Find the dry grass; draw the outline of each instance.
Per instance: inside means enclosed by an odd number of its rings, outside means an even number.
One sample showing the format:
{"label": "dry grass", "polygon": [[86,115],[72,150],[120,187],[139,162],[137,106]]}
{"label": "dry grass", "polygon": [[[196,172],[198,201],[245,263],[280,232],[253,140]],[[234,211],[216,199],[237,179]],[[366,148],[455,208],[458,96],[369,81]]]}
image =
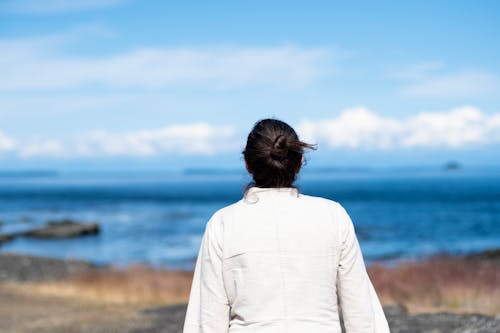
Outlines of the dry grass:
{"label": "dry grass", "polygon": [[[383,304],[403,304],[412,312],[433,312],[437,311],[474,312],[493,314],[500,314],[500,262],[472,260],[458,258],[435,258],[422,262],[407,262],[392,268],[380,265],[371,266],[368,271],[379,296]],[[142,266],[132,266],[124,269],[113,268],[93,271],[60,281],[14,284],[14,288],[28,294],[33,293],[108,304],[133,304],[137,305],[152,304],[171,304],[187,302],[191,285],[192,272],[158,270]]]}
{"label": "dry grass", "polygon": [[403,304],[412,312],[429,312],[442,311],[465,312],[476,312],[490,314],[500,314],[500,265],[498,261],[476,261],[460,258],[440,257],[421,262],[405,262],[393,268],[376,265],[369,268],[369,274],[381,300],[385,304]]}
{"label": "dry grass", "polygon": [[148,267],[138,265],[122,269],[115,268],[93,271],[58,281],[43,282],[23,284],[22,289],[25,293],[35,292],[39,294],[62,297],[76,298],[80,300],[103,303],[124,304],[173,304],[187,302],[191,285],[192,272],[158,270]]}

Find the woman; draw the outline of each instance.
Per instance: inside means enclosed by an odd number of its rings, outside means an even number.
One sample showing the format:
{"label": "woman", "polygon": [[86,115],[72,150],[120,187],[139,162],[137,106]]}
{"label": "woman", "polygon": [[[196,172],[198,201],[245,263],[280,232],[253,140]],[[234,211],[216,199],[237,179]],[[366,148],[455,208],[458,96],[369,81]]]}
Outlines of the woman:
{"label": "woman", "polygon": [[322,198],[300,194],[293,184],[302,165],[304,150],[313,147],[300,141],[293,128],[281,121],[273,119],[265,119],[256,123],[248,136],[246,148],[243,152],[247,169],[254,179],[241,200],[216,212],[207,223],[196,264],[184,327],[184,333],[199,332],[247,332],[260,333],[296,332],[305,333],[341,332],[339,313],[341,309],[347,333],[354,332],[390,332],[381,306],[367,273],[351,220],[342,206],[336,202]]}

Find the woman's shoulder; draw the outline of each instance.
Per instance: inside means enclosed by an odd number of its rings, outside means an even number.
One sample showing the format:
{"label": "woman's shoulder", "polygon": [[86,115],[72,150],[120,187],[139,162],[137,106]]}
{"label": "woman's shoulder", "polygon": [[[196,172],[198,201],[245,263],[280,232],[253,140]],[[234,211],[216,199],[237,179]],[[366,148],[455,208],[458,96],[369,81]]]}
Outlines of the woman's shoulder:
{"label": "woman's shoulder", "polygon": [[215,211],[212,215],[209,221],[214,220],[223,220],[226,215],[232,214],[233,211],[240,205],[242,200],[238,201],[220,208]]}
{"label": "woman's shoulder", "polygon": [[[300,193],[295,197],[299,200],[293,204],[295,208],[301,208],[318,213],[321,212],[328,212],[333,215],[337,216],[346,214],[344,207],[338,202],[332,199]],[[232,203],[218,209],[214,212],[209,220],[209,223],[214,224],[224,224],[225,221],[233,220],[235,216],[241,216],[241,214],[246,214],[248,209],[255,208],[254,205],[249,205],[244,198]]]}
{"label": "woman's shoulder", "polygon": [[339,209],[343,208],[341,204],[338,202],[332,199],[325,198],[323,197],[310,195],[301,193],[300,195],[299,193],[299,198],[303,201],[308,203],[312,205],[316,205],[321,206],[332,209]]}

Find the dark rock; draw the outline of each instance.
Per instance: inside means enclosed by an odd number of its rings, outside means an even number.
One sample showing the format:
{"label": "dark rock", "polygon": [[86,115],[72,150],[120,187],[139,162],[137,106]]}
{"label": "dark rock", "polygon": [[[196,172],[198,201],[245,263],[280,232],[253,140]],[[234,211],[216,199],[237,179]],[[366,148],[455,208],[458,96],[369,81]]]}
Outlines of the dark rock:
{"label": "dark rock", "polygon": [[83,223],[67,219],[59,221],[50,221],[44,226],[26,231],[6,234],[0,234],[0,244],[21,236],[36,238],[67,238],[76,237],[84,235],[94,235],[100,233],[100,226],[96,223]]}
{"label": "dark rock", "polygon": [[466,333],[487,333],[500,332],[500,318],[490,316],[474,314],[440,313],[435,313],[431,314],[426,314],[395,316],[387,315],[390,327],[392,333],[417,333],[421,332],[446,333]]}
{"label": "dark rock", "polygon": [[499,261],[500,263],[500,248],[495,248],[497,249],[491,249],[480,252],[467,255],[465,258],[470,260],[491,261]]}
{"label": "dark rock", "polygon": [[10,240],[14,239],[14,236],[11,234],[0,234],[0,244],[4,242],[10,241]]}
{"label": "dark rock", "polygon": [[0,234],[0,245],[4,242],[10,241],[17,237],[24,235],[23,234],[23,232],[17,232],[13,233],[10,233]]}
{"label": "dark rock", "polygon": [[180,305],[175,305],[153,308],[144,309],[140,311],[140,315],[148,317],[151,321],[150,327],[139,329],[135,329],[128,332],[129,333],[165,333],[182,332],[186,310],[187,308],[186,304],[178,304]]}
{"label": "dark rock", "polygon": [[98,234],[100,230],[99,224],[95,223],[83,223],[77,222],[70,220],[63,220],[61,221],[50,221],[46,226],[39,228],[27,231],[22,235],[25,236],[35,238],[64,238],[75,237],[83,235],[87,235]]}
{"label": "dark rock", "polygon": [[0,281],[16,281],[20,282],[33,281],[42,281],[66,278],[71,275],[90,271],[98,268],[90,263],[82,260],[69,260],[57,259],[34,256],[9,253],[0,253]]}
{"label": "dark rock", "polygon": [[408,311],[406,307],[403,305],[399,304],[397,305],[393,305],[384,307],[384,313],[386,317],[403,317],[408,315]]}
{"label": "dark rock", "polygon": [[[398,305],[396,306],[385,306],[384,310],[392,333],[420,333],[424,332],[431,333],[500,333],[500,318],[496,317],[476,314],[463,314],[441,313],[412,315],[408,314],[407,310],[404,306]],[[149,333],[182,332],[186,307],[185,303],[180,305],[168,306],[140,310],[139,314],[150,319],[151,325],[146,328],[132,330],[127,333]]]}
{"label": "dark rock", "polygon": [[392,333],[416,333],[425,332],[440,333],[438,332],[446,333],[450,332],[457,333],[463,332],[472,333],[482,333],[493,332],[500,333],[500,318],[491,316],[476,314],[440,313],[424,314],[410,315],[404,306],[399,305],[397,306],[387,306],[383,308]]}

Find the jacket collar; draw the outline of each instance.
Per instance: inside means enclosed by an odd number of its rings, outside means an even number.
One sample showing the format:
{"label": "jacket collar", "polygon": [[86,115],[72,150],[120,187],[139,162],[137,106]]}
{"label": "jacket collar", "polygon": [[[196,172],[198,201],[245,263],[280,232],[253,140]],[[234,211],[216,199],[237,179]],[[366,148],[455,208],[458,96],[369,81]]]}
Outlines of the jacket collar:
{"label": "jacket collar", "polygon": [[284,196],[288,195],[296,197],[300,196],[299,195],[299,190],[294,187],[289,187],[273,188],[255,187],[255,186],[249,188],[244,195],[244,200],[250,203],[256,203],[260,197],[277,196]]}

